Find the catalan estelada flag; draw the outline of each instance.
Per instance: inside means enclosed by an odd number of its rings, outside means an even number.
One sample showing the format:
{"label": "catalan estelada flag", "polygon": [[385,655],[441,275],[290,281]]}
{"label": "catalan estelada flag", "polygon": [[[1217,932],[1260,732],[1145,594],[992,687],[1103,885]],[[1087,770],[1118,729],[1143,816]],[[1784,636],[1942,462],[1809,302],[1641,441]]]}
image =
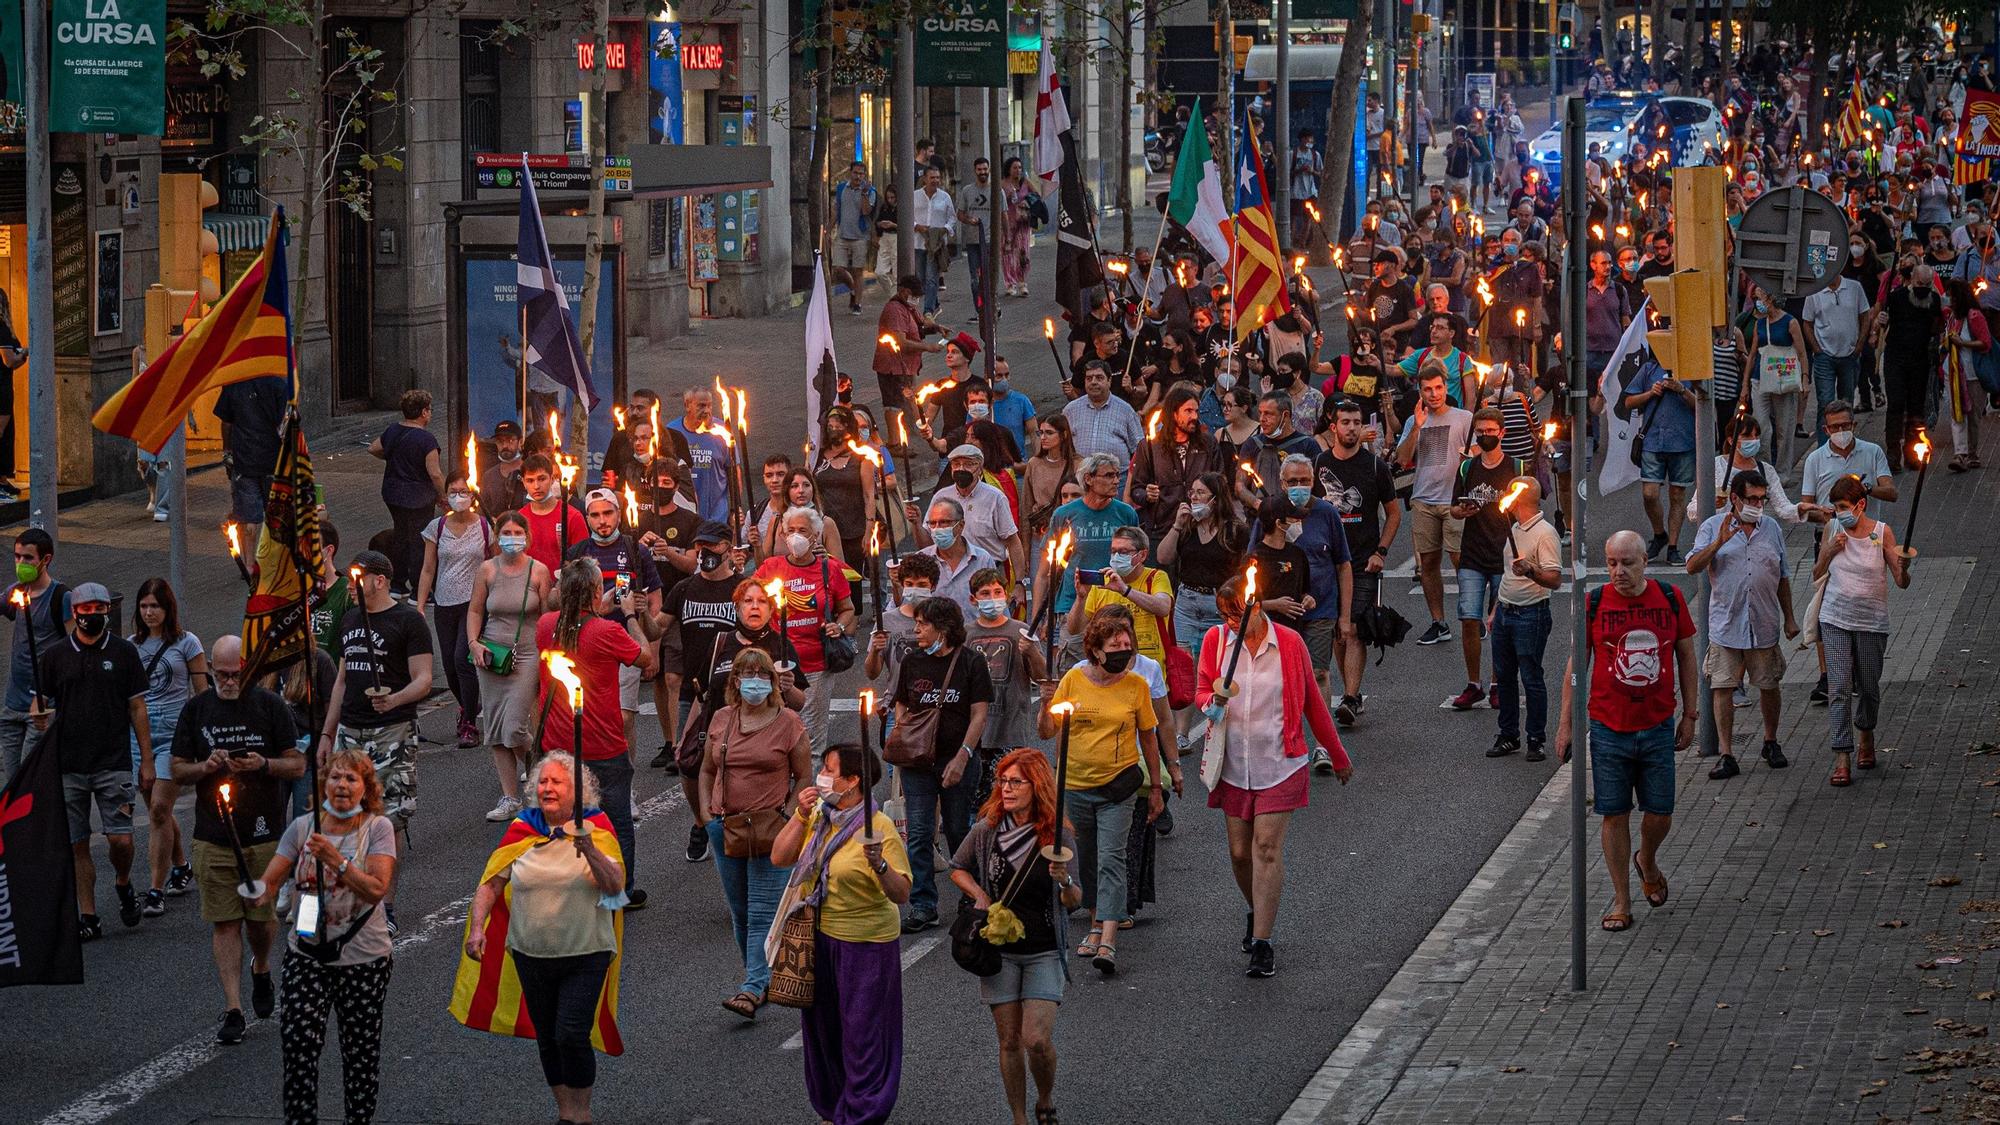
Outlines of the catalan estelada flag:
{"label": "catalan estelada flag", "polygon": [[1954,148],[1954,182],[1960,185],[1981,184],[1990,177],[1996,160],[2000,158],[2000,93],[1968,90],[1966,95]]}
{"label": "catalan estelada flag", "polygon": [[1246,119],[1245,142],[1236,156],[1236,210],[1233,227],[1235,249],[1232,262],[1231,294],[1235,304],[1235,338],[1239,341],[1291,308],[1284,281],[1284,268],[1257,143],[1254,119]]}
{"label": "catalan estelada flag", "polygon": [[227,294],[194,327],[175,339],[136,378],[109,398],[93,417],[93,425],[103,432],[128,437],[147,452],[158,453],[185,419],[199,396],[214,388],[263,376],[291,377],[286,249],[288,241],[282,208],[271,222],[264,250]]}
{"label": "catalan estelada flag", "polygon": [[1866,99],[1863,92],[1860,74],[1856,70],[1851,83],[1850,94],[1843,106],[1836,125],[1836,138],[1842,146],[1853,146],[1861,141],[1863,131],[1869,127]]}
{"label": "catalan estelada flag", "polygon": [[[476,961],[462,951],[449,1011],[464,1026],[498,1035],[534,1040],[537,1035],[524,1003],[519,979],[506,941],[512,888],[511,879],[489,914],[484,927],[485,945],[482,959]],[[482,884],[509,869],[536,848],[574,848],[566,836],[575,824],[570,821],[551,827],[538,806],[522,810],[508,826],[479,879]],[[612,959],[596,1004],[591,1040],[595,1050],[614,1056],[624,1053],[616,1019],[623,921],[621,908],[612,910],[615,944]],[[622,863],[622,854],[607,816],[601,810],[587,809],[583,818],[593,845],[600,851]],[[466,935],[471,936],[472,919],[468,917]]]}
{"label": "catalan estelada flag", "polygon": [[310,598],[317,596],[323,559],[314,471],[296,408],[287,412],[278,458],[268,491],[256,554],[256,583],[246,602],[242,632],[246,681],[285,667],[304,656],[314,642],[310,626]]}

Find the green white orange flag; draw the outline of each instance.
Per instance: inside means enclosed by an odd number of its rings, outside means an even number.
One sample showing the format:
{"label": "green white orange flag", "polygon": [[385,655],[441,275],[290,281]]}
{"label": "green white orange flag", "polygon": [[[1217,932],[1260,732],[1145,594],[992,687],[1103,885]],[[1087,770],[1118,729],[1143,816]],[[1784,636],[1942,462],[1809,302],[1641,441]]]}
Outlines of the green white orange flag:
{"label": "green white orange flag", "polygon": [[1218,262],[1226,263],[1231,260],[1230,210],[1225,203],[1217,166],[1210,148],[1197,98],[1183,139],[1169,194],[1168,215],[1190,232],[1201,246]]}

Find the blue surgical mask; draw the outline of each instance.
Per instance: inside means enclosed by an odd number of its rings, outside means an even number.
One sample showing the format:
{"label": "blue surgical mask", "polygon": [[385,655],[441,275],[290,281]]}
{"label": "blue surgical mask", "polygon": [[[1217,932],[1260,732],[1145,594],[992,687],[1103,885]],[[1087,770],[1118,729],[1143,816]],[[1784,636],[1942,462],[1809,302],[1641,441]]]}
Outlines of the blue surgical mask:
{"label": "blue surgical mask", "polygon": [[760,677],[744,677],[739,679],[737,684],[738,694],[744,702],[754,706],[760,706],[770,697],[773,689],[771,680]]}
{"label": "blue surgical mask", "polygon": [[1122,573],[1130,569],[1134,561],[1133,556],[1127,552],[1113,552],[1109,558],[1109,567],[1114,571]]}
{"label": "blue surgical mask", "polygon": [[956,531],[951,528],[937,528],[930,531],[933,542],[939,550],[950,550],[956,542]]}
{"label": "blue surgical mask", "polygon": [[1006,600],[1001,598],[990,598],[986,599],[979,599],[975,604],[979,615],[984,618],[999,618],[1005,616],[1007,605]]}
{"label": "blue surgical mask", "polygon": [[1761,439],[1757,438],[1739,439],[1737,449],[1742,456],[1754,458],[1758,455],[1761,449]]}
{"label": "blue surgical mask", "polygon": [[330,799],[324,799],[320,808],[325,814],[344,821],[352,818],[364,810],[359,803],[344,812],[334,807]]}
{"label": "blue surgical mask", "polygon": [[940,639],[929,644],[924,647],[924,652],[928,655],[936,656],[945,648],[943,638]]}
{"label": "blue surgical mask", "polygon": [[517,555],[525,551],[527,544],[527,537],[518,535],[500,535],[498,539],[499,548],[502,553],[508,555]]}
{"label": "blue surgical mask", "polygon": [[1502,253],[1505,258],[1512,259],[1517,258],[1522,250],[1518,244],[1512,244],[1502,243]]}
{"label": "blue surgical mask", "polygon": [[1310,502],[1311,496],[1310,486],[1290,486],[1285,489],[1286,496],[1294,506],[1303,508]]}
{"label": "blue surgical mask", "polygon": [[1010,392],[1010,381],[1007,379],[995,379],[991,384],[993,392],[995,398],[1003,397]]}
{"label": "blue surgical mask", "polygon": [[1858,525],[1859,512],[1849,511],[1847,512],[1837,512],[1832,518],[1844,531],[1851,531]]}

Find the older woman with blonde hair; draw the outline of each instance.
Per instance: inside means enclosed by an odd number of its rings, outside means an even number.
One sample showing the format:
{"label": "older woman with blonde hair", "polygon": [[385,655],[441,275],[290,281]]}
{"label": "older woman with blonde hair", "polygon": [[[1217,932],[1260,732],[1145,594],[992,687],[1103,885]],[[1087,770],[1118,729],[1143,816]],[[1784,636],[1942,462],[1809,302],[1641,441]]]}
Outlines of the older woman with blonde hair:
{"label": "older woman with blonde hair", "polygon": [[262,877],[264,889],[256,905],[270,903],[280,887],[296,875],[283,968],[279,1017],[282,1055],[284,1115],[288,1125],[317,1121],[319,1064],[330,1009],[338,1015],[343,1070],[345,1119],[353,1123],[372,1120],[378,1091],[381,1023],[392,966],[391,934],[380,902],[390,886],[397,859],[394,825],[383,814],[382,790],[373,763],[365,751],[350,749],[333,752],[321,768],[322,804],[290,823]]}

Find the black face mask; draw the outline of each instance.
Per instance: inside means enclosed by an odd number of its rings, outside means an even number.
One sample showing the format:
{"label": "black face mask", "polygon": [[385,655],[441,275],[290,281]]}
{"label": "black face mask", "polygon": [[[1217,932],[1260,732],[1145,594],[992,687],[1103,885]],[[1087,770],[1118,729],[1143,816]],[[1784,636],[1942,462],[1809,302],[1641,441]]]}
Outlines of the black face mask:
{"label": "black face mask", "polygon": [[77,631],[82,635],[94,637],[102,634],[107,627],[108,615],[103,612],[89,612],[76,614]]}
{"label": "black face mask", "polygon": [[1099,659],[1100,666],[1106,671],[1115,674],[1124,673],[1131,664],[1133,650],[1128,650],[1104,652]]}
{"label": "black face mask", "polygon": [[1499,446],[1501,439],[1497,436],[1489,434],[1482,434],[1477,436],[1476,441],[1480,449],[1484,451],[1491,451]]}
{"label": "black face mask", "polygon": [[962,490],[971,488],[976,480],[976,476],[972,471],[960,469],[952,471],[952,480],[955,486]]}
{"label": "black face mask", "polygon": [[710,573],[720,568],[724,562],[723,556],[717,553],[704,551],[699,555],[698,568],[704,574]]}

